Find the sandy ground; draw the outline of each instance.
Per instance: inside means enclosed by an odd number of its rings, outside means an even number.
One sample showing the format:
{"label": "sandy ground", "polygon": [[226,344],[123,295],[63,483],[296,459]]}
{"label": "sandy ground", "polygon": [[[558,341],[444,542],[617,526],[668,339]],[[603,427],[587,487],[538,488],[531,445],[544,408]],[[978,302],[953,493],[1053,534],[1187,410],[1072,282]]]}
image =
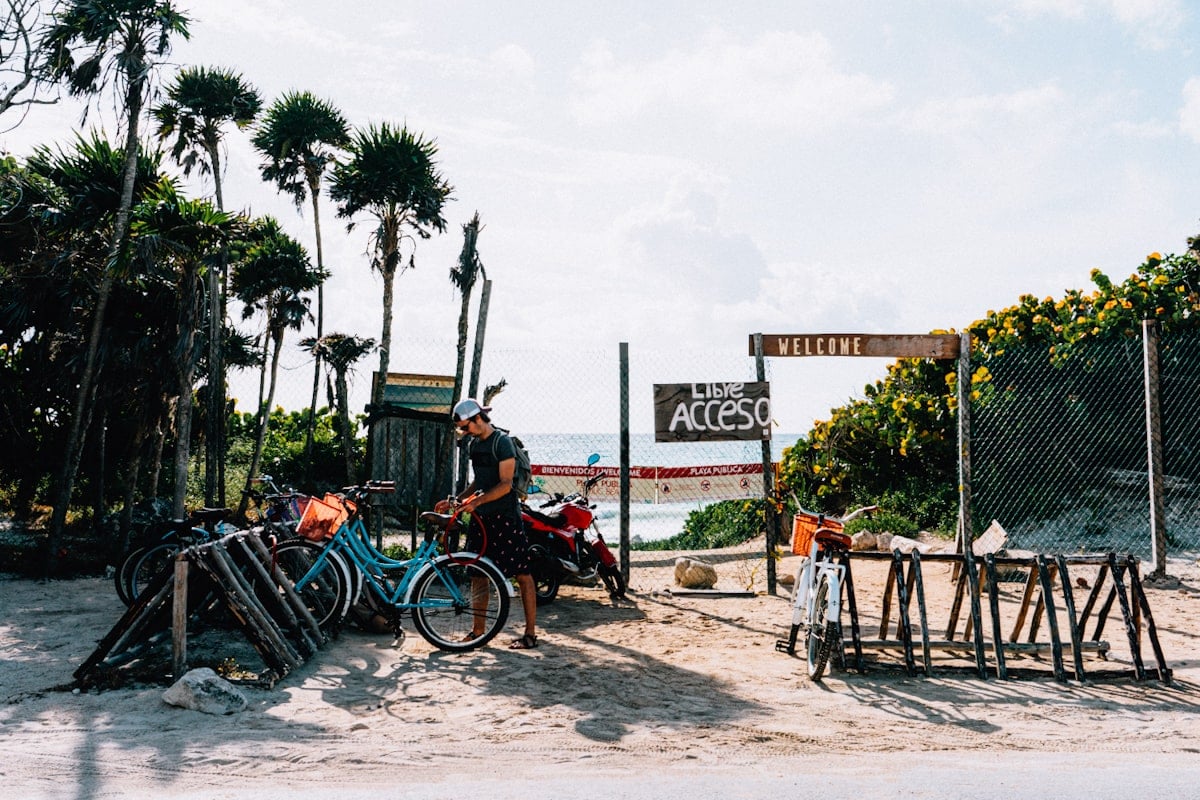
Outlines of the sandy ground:
{"label": "sandy ground", "polygon": [[[613,605],[599,588],[565,587],[558,601],[540,611],[541,647],[519,653],[503,646],[521,626],[519,616],[490,648],[466,654],[442,654],[414,634],[397,650],[389,637],[348,631],[273,688],[244,688],[250,708],[233,716],[213,716],[169,706],[160,700],[165,686],[143,683],[105,691],[71,692],[72,674],[123,611],[108,580],[0,581],[0,784],[15,798],[425,797],[476,789],[490,797],[687,797],[877,797],[1142,796],[1152,782],[1158,797],[1200,797],[1200,676],[1196,641],[1200,631],[1200,568],[1194,558],[1171,561],[1172,581],[1147,591],[1174,681],[1159,682],[1147,644],[1148,681],[1129,677],[1129,650],[1120,616],[1114,612],[1104,634],[1113,647],[1107,661],[1088,658],[1089,680],[1054,681],[1048,660],[1023,657],[1011,680],[980,679],[967,662],[935,653],[932,675],[907,675],[896,652],[874,652],[866,674],[838,671],[817,684],[806,679],[803,661],[774,649],[791,616],[787,594],[767,595],[762,555],[752,551],[715,556],[722,589],[757,589],[749,598],[669,594],[674,554],[636,554],[629,601]],[[882,567],[855,565],[856,595],[867,631],[877,623],[882,594]],[[930,629],[945,628],[950,581],[941,566],[926,567]],[[245,642],[229,637],[229,653],[245,664]],[[1004,583],[1001,594],[1009,607],[1022,586]]]}

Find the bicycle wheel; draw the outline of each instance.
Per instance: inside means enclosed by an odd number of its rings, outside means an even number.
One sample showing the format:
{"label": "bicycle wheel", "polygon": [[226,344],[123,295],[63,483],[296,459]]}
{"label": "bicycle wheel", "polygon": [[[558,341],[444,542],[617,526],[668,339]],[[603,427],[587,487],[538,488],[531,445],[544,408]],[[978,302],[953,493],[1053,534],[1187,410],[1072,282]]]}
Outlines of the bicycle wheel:
{"label": "bicycle wheel", "polygon": [[114,585],[118,596],[124,605],[128,606],[133,602],[130,595],[133,573],[138,562],[146,553],[150,546],[140,546],[130,550],[117,567],[114,573]]}
{"label": "bicycle wheel", "polygon": [[[419,633],[431,644],[440,649],[456,652],[471,650],[483,646],[497,635],[507,621],[510,602],[507,580],[493,567],[482,561],[469,563],[457,562],[444,555],[437,559],[418,576],[413,591],[413,621]],[[477,620],[484,630],[480,633],[474,632]]]}
{"label": "bicycle wheel", "polygon": [[599,573],[604,585],[608,592],[611,600],[616,600],[625,597],[626,584],[623,575],[618,567],[606,565],[602,564],[599,568]]}
{"label": "bicycle wheel", "polygon": [[339,626],[347,614],[352,600],[351,583],[348,566],[340,555],[335,552],[328,552],[320,568],[313,572],[314,566],[325,548],[315,543],[299,538],[279,543],[275,550],[275,560],[280,570],[293,584],[295,589],[318,624],[322,629],[333,630]]}
{"label": "bicycle wheel", "polygon": [[831,589],[829,577],[821,578],[813,605],[813,612],[808,624],[807,641],[807,665],[810,679],[819,680],[824,673],[831,653],[840,634],[840,625],[838,620],[829,618],[829,597]]}
{"label": "bicycle wheel", "polygon": [[145,548],[137,559],[128,574],[128,580],[126,584],[128,603],[132,604],[158,574],[164,570],[173,568],[174,560],[181,547],[177,542],[164,542]]}

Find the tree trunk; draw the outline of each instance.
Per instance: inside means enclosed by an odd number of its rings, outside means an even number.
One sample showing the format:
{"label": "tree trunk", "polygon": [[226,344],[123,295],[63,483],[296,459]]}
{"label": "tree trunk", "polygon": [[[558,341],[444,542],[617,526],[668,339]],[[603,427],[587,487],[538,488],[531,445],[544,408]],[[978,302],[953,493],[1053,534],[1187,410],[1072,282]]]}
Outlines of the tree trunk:
{"label": "tree trunk", "polygon": [[170,425],[170,412],[168,404],[169,398],[165,396],[161,398],[163,411],[157,424],[154,434],[154,449],[151,474],[148,489],[148,496],[157,499],[161,480],[162,460],[162,454],[165,446],[166,432]]}
{"label": "tree trunk", "polygon": [[[305,479],[311,476],[312,456],[315,427],[315,417],[318,401],[322,361],[319,349],[315,355],[314,374],[309,417],[306,429],[305,456]],[[319,215],[320,174],[308,177],[309,192],[312,200],[314,223],[314,228],[318,271],[324,276],[322,240]],[[323,276],[317,288],[316,341],[320,341],[323,335],[323,322],[324,310],[323,287],[325,279]]]}
{"label": "tree trunk", "polygon": [[[209,268],[207,276],[208,346],[208,389],[206,400],[204,497],[206,505],[212,507],[218,503],[217,490],[220,473],[220,451],[223,445],[222,427],[221,423],[224,404],[223,325],[223,303],[220,294],[220,283],[216,268]],[[207,149],[214,176],[214,190],[218,210],[224,212],[219,149],[215,141],[208,143]],[[220,261],[224,264],[225,256],[223,247]]]}
{"label": "tree trunk", "polygon": [[132,515],[143,458],[143,448],[146,437],[146,427],[142,424],[138,424],[133,436],[132,454],[126,468],[126,483],[123,495],[123,504],[120,516],[118,540],[115,544],[115,552],[114,565],[118,565],[129,551]]}
{"label": "tree trunk", "polygon": [[346,472],[347,485],[352,485],[356,483],[353,461],[353,428],[348,406],[348,385],[346,375],[347,369],[339,369],[336,376],[335,393],[338,409],[338,416],[341,421],[340,437]]}
{"label": "tree trunk", "polygon": [[106,310],[114,282],[114,273],[129,226],[139,150],[138,134],[145,77],[135,77],[131,81],[126,94],[127,126],[123,180],[120,201],[95,305],[84,366],[80,376],[62,466],[57,478],[53,512],[49,526],[44,574],[49,578],[58,566],[58,553],[83,449],[85,422],[90,416],[87,408],[92,392],[100,341],[104,326]]}
{"label": "tree trunk", "polygon": [[181,519],[187,517],[186,503],[191,431],[193,378],[197,354],[195,345],[197,324],[199,316],[199,277],[195,265],[186,265],[181,283],[179,331],[181,362],[178,366],[177,378],[176,443],[174,465],[174,488],[172,512],[174,518]]}
{"label": "tree trunk", "polygon": [[[245,488],[249,490],[251,486],[250,481],[258,472],[264,446],[270,411],[275,391],[278,365],[285,329],[281,326],[276,329],[271,330],[269,336],[273,349],[271,356],[269,387],[266,400],[262,405],[261,419],[258,428],[256,442],[250,465]],[[242,519],[245,515],[248,507],[249,495],[244,493],[239,504],[237,518]]]}
{"label": "tree trunk", "polygon": [[379,348],[380,356],[379,376],[376,388],[376,395],[372,401],[378,403],[382,402],[385,387],[389,368],[392,322],[392,308],[395,274],[395,269],[387,269],[383,274],[384,281],[383,302],[383,318],[381,340]]}

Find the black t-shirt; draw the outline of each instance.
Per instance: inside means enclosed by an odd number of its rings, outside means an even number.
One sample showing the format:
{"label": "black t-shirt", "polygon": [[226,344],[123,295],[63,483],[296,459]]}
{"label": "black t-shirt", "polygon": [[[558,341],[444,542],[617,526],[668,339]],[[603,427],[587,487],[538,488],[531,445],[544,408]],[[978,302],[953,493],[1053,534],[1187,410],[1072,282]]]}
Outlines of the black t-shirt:
{"label": "black t-shirt", "polygon": [[[476,490],[486,491],[500,483],[499,465],[503,460],[516,458],[516,449],[510,437],[497,429],[486,439],[475,439],[471,447],[470,452],[474,483]],[[478,512],[492,514],[513,511],[518,507],[518,499],[515,492],[510,490],[506,495],[478,507]]]}

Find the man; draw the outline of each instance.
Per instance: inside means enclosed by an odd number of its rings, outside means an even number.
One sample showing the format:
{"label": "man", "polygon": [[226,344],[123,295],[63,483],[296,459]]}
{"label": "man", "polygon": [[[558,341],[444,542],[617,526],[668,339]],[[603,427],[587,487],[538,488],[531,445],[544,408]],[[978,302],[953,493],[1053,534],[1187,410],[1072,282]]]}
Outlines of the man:
{"label": "man", "polygon": [[[525,633],[509,645],[513,649],[537,648],[535,586],[531,573],[528,539],[523,527],[518,497],[513,488],[516,460],[515,446],[509,436],[494,427],[488,414],[491,409],[470,397],[459,402],[451,413],[459,435],[474,437],[470,449],[473,479],[457,497],[459,511],[471,513],[467,547],[480,552],[481,534],[487,539],[481,552],[493,561],[505,576],[517,578],[525,619]],[[441,500],[434,509],[444,513],[450,509],[450,503]]]}

